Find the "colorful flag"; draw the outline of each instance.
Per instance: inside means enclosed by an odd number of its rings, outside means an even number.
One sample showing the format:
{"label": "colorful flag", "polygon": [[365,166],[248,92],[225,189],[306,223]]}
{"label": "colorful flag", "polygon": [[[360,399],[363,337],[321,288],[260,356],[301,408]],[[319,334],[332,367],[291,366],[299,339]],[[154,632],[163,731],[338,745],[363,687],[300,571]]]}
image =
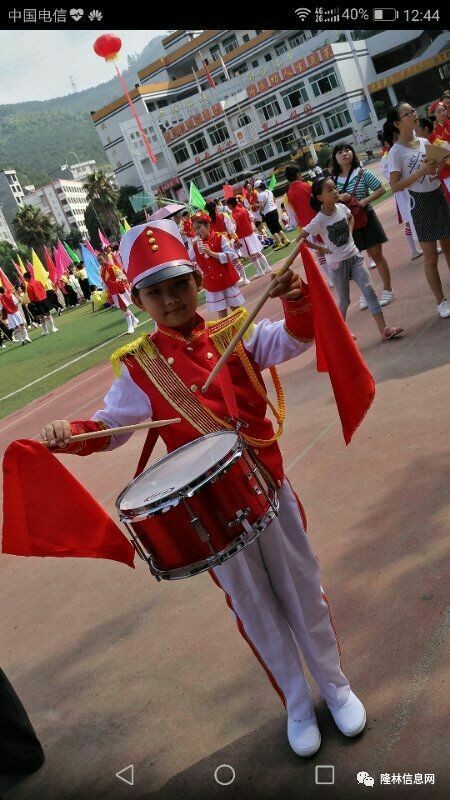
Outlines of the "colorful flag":
{"label": "colorful flag", "polygon": [[234,196],[234,192],[233,187],[229,184],[224,184],[222,188],[223,190],[223,195],[226,201],[227,200]]}
{"label": "colorful flag", "polygon": [[23,283],[23,272],[18,265],[13,259],[12,262],[15,268],[21,283]]}
{"label": "colorful flag", "polygon": [[19,253],[17,256],[18,263],[23,275],[26,270],[20,255]]}
{"label": "colorful flag", "polygon": [[221,63],[224,73],[226,80],[230,80],[230,75],[222,57],[222,56],[219,52],[219,59]]}
{"label": "colorful flag", "polygon": [[63,245],[66,251],[74,264],[78,264],[80,263],[80,259],[79,258],[66,242],[63,242]]}
{"label": "colorful flag", "polygon": [[111,247],[111,244],[107,238],[102,232],[99,227],[98,232],[100,241],[102,245],[102,247]]}
{"label": "colorful flag", "polygon": [[90,242],[89,239],[86,239],[83,244],[86,249],[91,252],[94,257],[96,257],[96,252]]}
{"label": "colorful flag", "polygon": [[131,227],[128,223],[126,218],[124,218],[123,225],[123,226],[126,232],[127,231],[131,229]]}
{"label": "colorful flag", "polygon": [[205,208],[206,204],[205,200],[198,189],[193,181],[191,181],[190,184],[189,201],[189,205],[202,210]]}
{"label": "colorful flag", "polygon": [[205,95],[201,87],[199,80],[195,71],[193,67],[192,69],[197,87],[198,92],[200,100],[206,100]]}
{"label": "colorful flag", "polygon": [[0,269],[0,283],[6,291],[10,292],[14,290],[14,288],[12,284],[9,279],[1,268]]}
{"label": "colorful flag", "polygon": [[44,255],[47,269],[51,280],[53,284],[56,284],[57,278],[56,266],[50,254],[44,245]]}
{"label": "colorful flag", "polygon": [[36,278],[35,277],[34,270],[33,266],[27,258],[25,266],[25,271],[29,273],[32,279]]}
{"label": "colorful flag", "polygon": [[208,68],[208,65],[206,60],[204,59],[202,54],[200,50],[198,50],[201,60],[204,67],[206,77],[208,82],[211,87],[212,88],[216,88],[216,84]]}
{"label": "colorful flag", "polygon": [[125,228],[120,222],[119,224],[119,228],[121,236],[124,236],[126,232]]}
{"label": "colorful flag", "polygon": [[38,282],[39,280],[46,289],[49,278],[49,274],[45,269],[36,252],[32,248],[32,262],[34,277]]}
{"label": "colorful flag", "polygon": [[273,190],[275,187],[277,183],[276,176],[273,174],[267,186],[267,187],[269,190]]}
{"label": "colorful flag", "polygon": [[67,251],[64,247],[63,243],[58,239],[57,247],[63,271],[72,264],[72,260]]}
{"label": "colorful flag", "polygon": [[81,251],[82,257],[90,285],[91,284],[103,290],[103,282],[100,276],[100,270],[98,261],[94,254],[86,247],[88,246],[81,244]]}

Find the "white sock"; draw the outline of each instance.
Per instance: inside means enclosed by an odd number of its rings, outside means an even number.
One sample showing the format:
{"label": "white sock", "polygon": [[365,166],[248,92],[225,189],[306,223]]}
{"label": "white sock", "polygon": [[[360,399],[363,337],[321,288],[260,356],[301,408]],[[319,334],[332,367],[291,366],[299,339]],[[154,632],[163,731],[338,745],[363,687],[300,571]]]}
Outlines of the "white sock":
{"label": "white sock", "polygon": [[48,333],[47,324],[46,319],[42,319],[41,322],[41,326],[43,330],[43,332]]}
{"label": "white sock", "polygon": [[258,261],[261,265],[262,262],[263,270],[265,272],[270,272],[271,270],[270,266],[266,258],[263,253],[259,253],[257,257]]}
{"label": "white sock", "polygon": [[46,320],[52,332],[55,330],[55,327],[53,319],[50,315]]}

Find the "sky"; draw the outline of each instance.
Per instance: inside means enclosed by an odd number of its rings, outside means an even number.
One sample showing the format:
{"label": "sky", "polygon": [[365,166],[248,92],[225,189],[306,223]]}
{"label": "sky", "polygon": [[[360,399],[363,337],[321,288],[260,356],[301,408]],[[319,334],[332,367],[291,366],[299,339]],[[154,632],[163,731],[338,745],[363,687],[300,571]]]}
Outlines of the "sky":
{"label": "sky", "polygon": [[[0,104],[14,103],[30,100],[42,100],[66,95],[72,92],[71,75],[79,91],[109,80],[116,75],[113,64],[107,63],[93,52],[93,44],[96,38],[103,33],[99,30],[78,30],[0,31]],[[168,31],[113,31],[122,39],[122,47],[118,63],[119,68],[126,69],[128,55],[141,52],[147,43],[155,36],[168,34]]]}

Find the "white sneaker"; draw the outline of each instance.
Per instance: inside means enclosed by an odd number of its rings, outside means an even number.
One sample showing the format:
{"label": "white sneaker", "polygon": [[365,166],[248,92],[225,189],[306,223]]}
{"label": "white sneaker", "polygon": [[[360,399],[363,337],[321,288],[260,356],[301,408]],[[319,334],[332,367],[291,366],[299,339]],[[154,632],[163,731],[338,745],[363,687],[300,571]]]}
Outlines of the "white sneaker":
{"label": "white sneaker", "polygon": [[440,254],[442,253],[442,249],[440,245],[438,245],[437,248],[437,253]]}
{"label": "white sneaker", "polygon": [[393,291],[383,289],[380,301],[380,305],[383,306],[387,305],[393,300],[394,296],[394,295]]}
{"label": "white sneaker", "polygon": [[345,704],[339,707],[332,705],[327,702],[328,707],[339,730],[347,737],[353,737],[362,732],[366,724],[366,712],[363,704],[354,693],[350,691],[349,697]]}
{"label": "white sneaker", "polygon": [[376,262],[371,258],[369,262],[369,269],[373,269],[376,268]]}
{"label": "white sneaker", "polygon": [[363,294],[360,297],[359,304],[360,310],[364,310],[368,308],[368,304]]}
{"label": "white sneaker", "polygon": [[287,726],[287,731],[289,743],[295,753],[300,756],[307,757],[314,755],[320,747],[321,743],[321,735],[317,723],[316,717],[313,711],[311,716],[301,721],[295,720],[288,717]]}
{"label": "white sneaker", "polygon": [[52,327],[50,332],[53,333],[59,332],[57,331],[60,330],[55,327]]}
{"label": "white sneaker", "polygon": [[438,310],[438,313],[441,318],[446,318],[450,317],[450,303],[445,299],[437,306]]}
{"label": "white sneaker", "polygon": [[49,335],[49,331],[43,331],[41,335],[44,336]]}

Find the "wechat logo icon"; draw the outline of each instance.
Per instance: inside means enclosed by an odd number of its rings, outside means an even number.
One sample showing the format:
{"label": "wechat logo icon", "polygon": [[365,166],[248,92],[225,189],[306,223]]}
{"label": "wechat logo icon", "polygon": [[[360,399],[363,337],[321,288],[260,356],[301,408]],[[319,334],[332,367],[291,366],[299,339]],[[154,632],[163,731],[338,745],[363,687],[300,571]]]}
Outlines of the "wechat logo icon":
{"label": "wechat logo icon", "polygon": [[373,787],[374,785],[374,778],[370,776],[369,775],[366,771],[361,771],[357,773],[357,779],[358,783],[363,784],[367,786]]}

